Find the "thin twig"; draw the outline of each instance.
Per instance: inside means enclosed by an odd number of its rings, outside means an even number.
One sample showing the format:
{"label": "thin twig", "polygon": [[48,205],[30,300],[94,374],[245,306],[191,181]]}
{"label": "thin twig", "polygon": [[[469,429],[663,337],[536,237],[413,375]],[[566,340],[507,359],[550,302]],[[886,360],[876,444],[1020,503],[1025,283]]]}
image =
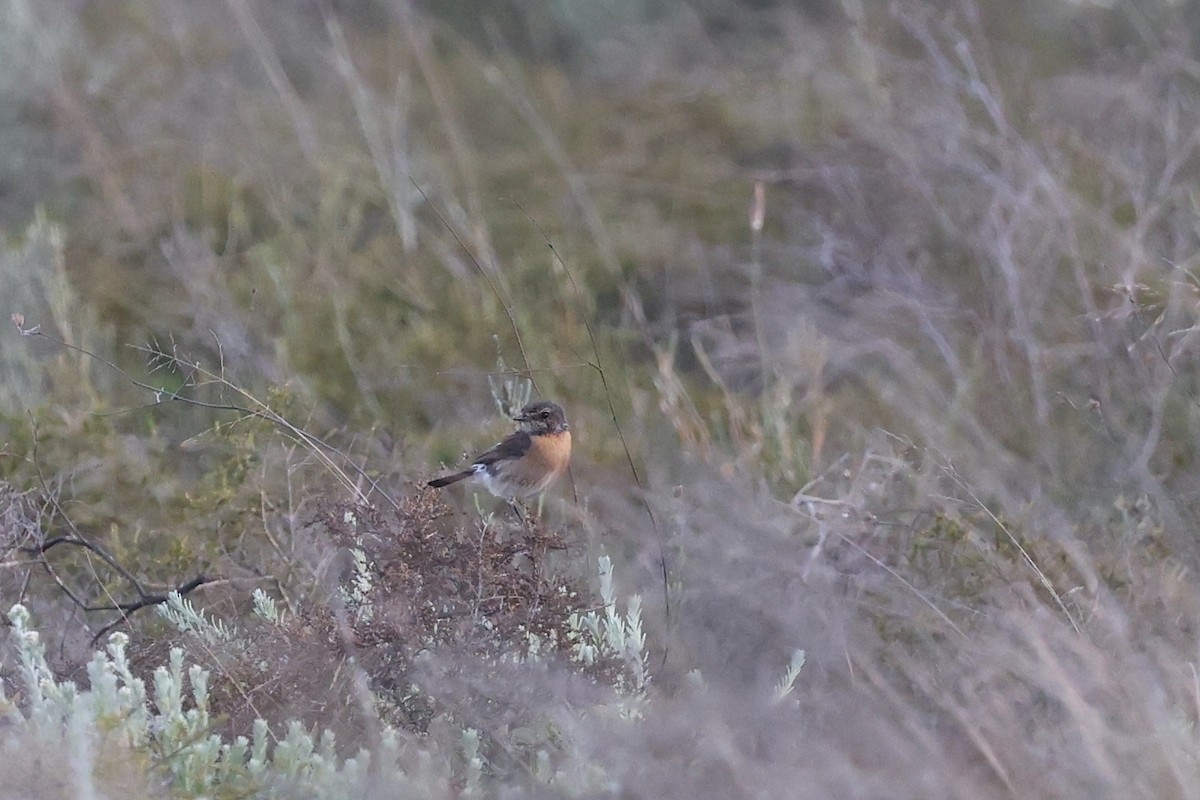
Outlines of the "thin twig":
{"label": "thin twig", "polygon": [[[633,478],[640,491],[639,496],[654,531],[658,543],[664,595],[664,625],[669,630],[670,616],[669,578],[664,549],[659,533],[657,521],[648,500],[647,493],[620,424],[595,334],[586,317],[581,315],[581,320],[587,333],[595,361],[587,362],[599,375],[610,415]],[[538,223],[519,202],[513,201],[537,232],[567,276],[573,290],[578,297],[581,293],[572,271],[558,252],[554,245]],[[665,666],[668,648],[664,639],[664,652],[660,668]]]}
{"label": "thin twig", "polygon": [[902,575],[883,561],[863,547],[857,542],[840,531],[835,531],[836,535],[843,541],[855,549],[902,584],[927,606],[953,630],[965,639],[969,637],[930,599]]}
{"label": "thin twig", "polygon": [[525,373],[536,390],[536,381],[533,377],[530,363],[511,304],[501,292],[493,279],[455,229],[448,222],[437,205],[432,201],[421,186],[410,175],[409,180],[432,210],[445,229],[450,233],[494,294],[504,310],[515,338],[520,355],[525,367]]}

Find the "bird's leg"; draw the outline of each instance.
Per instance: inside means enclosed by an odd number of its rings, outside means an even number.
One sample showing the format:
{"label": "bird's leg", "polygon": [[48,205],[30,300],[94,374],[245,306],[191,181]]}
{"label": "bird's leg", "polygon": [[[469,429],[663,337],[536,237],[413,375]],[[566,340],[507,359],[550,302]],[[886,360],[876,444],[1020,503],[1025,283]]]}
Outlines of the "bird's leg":
{"label": "bird's leg", "polygon": [[530,531],[529,523],[524,515],[521,511],[517,501],[513,498],[509,498],[508,503],[510,508],[516,517],[526,529],[528,531]]}
{"label": "bird's leg", "polygon": [[526,535],[525,539],[526,553],[530,561],[532,578],[535,586],[541,585],[541,560],[538,551],[538,540],[528,514],[521,511],[519,505],[515,499],[510,499],[510,506],[521,522],[525,529]]}

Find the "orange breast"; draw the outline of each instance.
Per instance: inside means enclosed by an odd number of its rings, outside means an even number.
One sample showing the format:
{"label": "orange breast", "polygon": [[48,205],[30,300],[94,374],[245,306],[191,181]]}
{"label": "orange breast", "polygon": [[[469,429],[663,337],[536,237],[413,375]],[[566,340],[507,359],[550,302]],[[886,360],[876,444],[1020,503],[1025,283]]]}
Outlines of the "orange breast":
{"label": "orange breast", "polygon": [[513,474],[512,478],[518,483],[528,488],[531,493],[543,490],[559,475],[565,470],[569,462],[572,442],[570,431],[564,431],[559,433],[536,435],[532,437],[530,450],[512,466],[519,467],[519,475]]}

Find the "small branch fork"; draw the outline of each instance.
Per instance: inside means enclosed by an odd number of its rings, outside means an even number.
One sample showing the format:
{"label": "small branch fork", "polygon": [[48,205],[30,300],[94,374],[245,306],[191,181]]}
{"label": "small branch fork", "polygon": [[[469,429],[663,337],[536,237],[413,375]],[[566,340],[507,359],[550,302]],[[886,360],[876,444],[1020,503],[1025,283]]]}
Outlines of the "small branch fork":
{"label": "small branch fork", "polygon": [[[35,556],[33,563],[41,564],[66,594],[85,612],[114,611],[129,613],[145,607],[165,602],[169,593],[148,592],[145,585],[101,546],[77,535],[72,534],[50,538],[40,545],[30,545],[18,547],[19,552]],[[122,603],[114,602],[106,604],[89,604],[82,599],[61,580],[45,556],[46,552],[60,544],[73,545],[89,551],[94,554],[132,586],[138,598],[134,601]],[[204,575],[200,574],[171,590],[183,595],[211,581]]]}
{"label": "small branch fork", "polygon": [[[34,461],[41,486],[42,498],[51,516],[61,518],[69,530],[69,533],[42,539],[43,526],[40,522],[27,532],[27,540],[32,542],[13,546],[11,550],[30,556],[31,560],[6,562],[4,566],[28,566],[39,565],[64,594],[83,612],[119,612],[119,617],[100,628],[92,637],[93,645],[118,626],[128,622],[129,616],[140,609],[166,602],[171,591],[185,595],[212,581],[202,573],[168,591],[153,591],[104,547],[85,536],[65,512],[58,501],[57,492],[48,485],[37,462],[35,449]],[[108,603],[89,602],[68,585],[47,556],[48,552],[61,545],[80,548],[96,557],[133,588],[136,599],[125,602],[112,601]],[[93,570],[97,583],[102,582]]]}

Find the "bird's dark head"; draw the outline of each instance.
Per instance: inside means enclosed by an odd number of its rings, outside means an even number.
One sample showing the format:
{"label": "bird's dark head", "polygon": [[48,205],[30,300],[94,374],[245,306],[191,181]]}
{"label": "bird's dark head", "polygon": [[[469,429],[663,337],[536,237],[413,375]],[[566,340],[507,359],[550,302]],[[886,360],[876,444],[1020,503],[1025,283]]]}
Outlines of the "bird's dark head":
{"label": "bird's dark head", "polygon": [[514,419],[521,424],[522,428],[533,434],[557,433],[570,430],[563,409],[556,403],[549,401],[535,401],[524,406],[521,411]]}

